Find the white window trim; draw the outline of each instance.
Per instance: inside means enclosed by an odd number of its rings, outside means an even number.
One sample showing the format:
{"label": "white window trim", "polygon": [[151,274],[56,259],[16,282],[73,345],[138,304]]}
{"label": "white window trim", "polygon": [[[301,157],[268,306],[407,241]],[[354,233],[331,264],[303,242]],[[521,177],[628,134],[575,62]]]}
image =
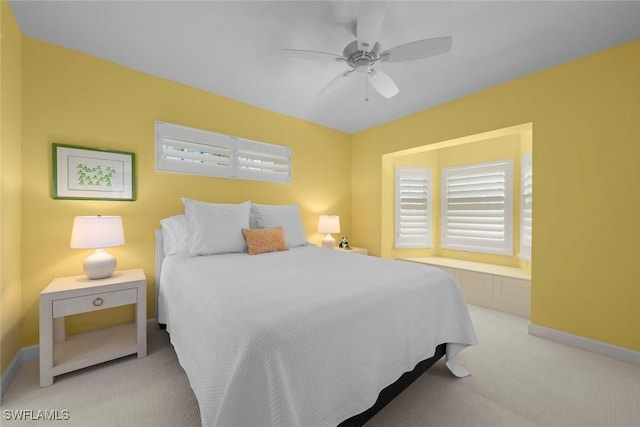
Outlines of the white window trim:
{"label": "white window trim", "polygon": [[532,194],[533,190],[532,169],[532,153],[528,152],[522,157],[521,170],[521,193],[520,237],[520,250],[518,256],[527,262],[531,262],[532,258],[531,254],[532,244]]}
{"label": "white window trim", "polygon": [[[394,246],[399,249],[414,248],[432,248],[432,170],[428,168],[419,168],[397,167],[395,170],[395,233]],[[425,186],[423,194],[418,196],[426,198],[426,206],[424,210],[424,224],[420,224],[419,228],[413,230],[416,234],[404,232],[402,226],[403,222],[401,219],[403,215],[401,208],[401,195],[402,179],[416,180],[418,182],[423,181]]]}
{"label": "white window trim", "polygon": [[[203,175],[208,176],[270,182],[291,183],[291,151],[288,147],[258,142],[217,133],[164,122],[156,121],[155,128],[156,139],[155,143],[156,171]],[[171,149],[180,155],[172,157]],[[178,149],[188,150],[181,153]]]}
{"label": "white window trim", "polygon": [[[507,255],[513,255],[513,185],[512,172],[513,168],[511,159],[501,161],[466,165],[447,168],[442,168],[441,211],[441,248],[468,251]],[[503,235],[502,239],[479,238],[458,236],[451,236],[447,226],[449,221],[448,204],[449,179],[456,179],[461,180],[477,174],[504,174],[504,202]],[[481,227],[477,230],[471,231],[469,235],[477,231],[482,232]],[[466,231],[459,234],[467,234]]]}

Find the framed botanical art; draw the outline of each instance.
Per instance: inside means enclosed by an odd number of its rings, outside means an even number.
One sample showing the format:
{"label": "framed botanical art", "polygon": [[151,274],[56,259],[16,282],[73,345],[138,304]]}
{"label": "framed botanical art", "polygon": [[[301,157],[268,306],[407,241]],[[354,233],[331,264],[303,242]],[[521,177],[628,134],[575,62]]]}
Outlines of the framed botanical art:
{"label": "framed botanical art", "polygon": [[54,143],[52,148],[53,170],[53,199],[114,200],[131,201],[135,200],[135,154],[129,152],[106,150]]}

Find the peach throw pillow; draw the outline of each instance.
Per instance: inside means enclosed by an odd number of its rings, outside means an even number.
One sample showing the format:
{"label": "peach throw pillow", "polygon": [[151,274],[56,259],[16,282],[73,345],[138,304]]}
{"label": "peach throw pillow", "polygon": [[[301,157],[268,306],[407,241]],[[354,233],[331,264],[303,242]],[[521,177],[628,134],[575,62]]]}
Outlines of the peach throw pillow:
{"label": "peach throw pillow", "polygon": [[258,254],[270,252],[287,250],[289,249],[285,238],[284,232],[282,227],[274,227],[276,228],[260,229],[247,229],[243,228],[242,232],[245,238],[247,245],[249,254]]}

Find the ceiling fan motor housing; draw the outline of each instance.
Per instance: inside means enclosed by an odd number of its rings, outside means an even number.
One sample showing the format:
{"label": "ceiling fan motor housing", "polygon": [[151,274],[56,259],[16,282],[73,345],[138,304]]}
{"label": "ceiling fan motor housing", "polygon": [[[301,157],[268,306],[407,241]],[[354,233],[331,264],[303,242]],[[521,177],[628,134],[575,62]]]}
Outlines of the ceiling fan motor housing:
{"label": "ceiling fan motor housing", "polygon": [[357,40],[354,40],[345,47],[343,51],[343,57],[346,58],[346,63],[356,71],[363,72],[368,70],[371,65],[372,65],[380,59],[379,53],[380,45],[377,41],[370,51],[359,49]]}

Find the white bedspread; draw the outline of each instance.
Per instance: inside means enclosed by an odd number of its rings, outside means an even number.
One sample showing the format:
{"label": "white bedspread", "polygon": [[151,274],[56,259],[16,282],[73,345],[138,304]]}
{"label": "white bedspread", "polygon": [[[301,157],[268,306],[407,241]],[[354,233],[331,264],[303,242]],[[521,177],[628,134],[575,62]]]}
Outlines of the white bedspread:
{"label": "white bedspread", "polygon": [[464,347],[477,342],[463,297],[452,278],[443,271],[415,263],[388,260],[309,246],[284,251],[257,255],[231,254],[189,258],[178,255],[165,258],[161,276],[159,302],[159,321],[166,324],[180,362],[186,372],[199,403],[203,426],[305,426],[334,426],[372,406],[381,390],[415,367],[416,363],[432,356],[437,345],[446,342],[449,362]]}

